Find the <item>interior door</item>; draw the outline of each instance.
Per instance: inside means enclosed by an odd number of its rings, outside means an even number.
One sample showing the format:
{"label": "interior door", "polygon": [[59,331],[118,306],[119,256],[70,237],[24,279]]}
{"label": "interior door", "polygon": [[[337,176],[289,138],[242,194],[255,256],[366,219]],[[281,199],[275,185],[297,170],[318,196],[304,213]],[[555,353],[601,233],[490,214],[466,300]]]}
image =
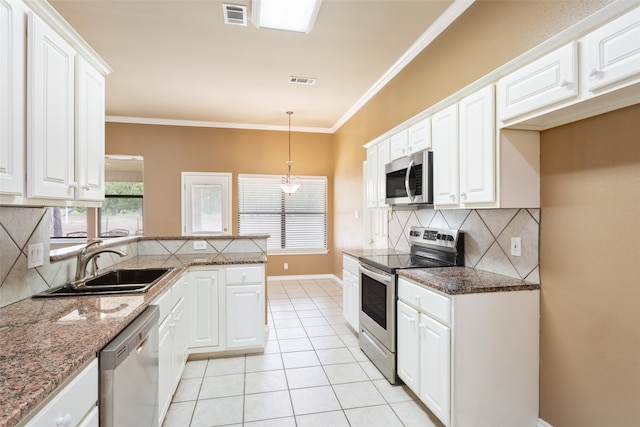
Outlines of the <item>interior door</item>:
{"label": "interior door", "polygon": [[182,235],[232,235],[231,218],[232,207],[231,202],[231,173],[204,173],[182,172]]}

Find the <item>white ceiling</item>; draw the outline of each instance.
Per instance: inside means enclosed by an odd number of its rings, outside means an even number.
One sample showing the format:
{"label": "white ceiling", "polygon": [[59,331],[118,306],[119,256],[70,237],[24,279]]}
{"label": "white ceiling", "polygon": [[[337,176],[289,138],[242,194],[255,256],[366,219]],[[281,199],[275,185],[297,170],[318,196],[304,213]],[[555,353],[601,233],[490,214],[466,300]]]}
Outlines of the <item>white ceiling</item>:
{"label": "white ceiling", "polygon": [[[393,75],[469,5],[470,1],[434,0],[324,0],[311,33],[305,34],[256,28],[250,23],[245,27],[224,24],[222,1],[204,0],[193,1],[179,0],[49,0],[54,7],[115,71],[107,77],[106,112],[110,121],[166,122],[232,127],[273,129],[287,128],[287,110],[293,110],[292,127],[297,130],[334,131],[359,108]],[[295,85],[288,82],[290,76],[318,78],[314,86]],[[251,0],[230,0],[226,3],[247,5],[250,19]]]}

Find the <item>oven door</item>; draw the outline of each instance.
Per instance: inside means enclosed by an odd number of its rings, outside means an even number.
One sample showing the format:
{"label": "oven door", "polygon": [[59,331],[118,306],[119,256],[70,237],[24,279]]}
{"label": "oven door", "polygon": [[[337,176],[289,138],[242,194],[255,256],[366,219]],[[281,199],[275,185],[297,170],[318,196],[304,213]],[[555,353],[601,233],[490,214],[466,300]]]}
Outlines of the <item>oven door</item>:
{"label": "oven door", "polygon": [[361,279],[360,294],[360,312],[359,317],[360,325],[370,332],[375,338],[391,352],[395,354],[395,318],[396,306],[395,302],[396,292],[396,283],[395,276],[381,271],[365,265],[361,263],[360,268]]}

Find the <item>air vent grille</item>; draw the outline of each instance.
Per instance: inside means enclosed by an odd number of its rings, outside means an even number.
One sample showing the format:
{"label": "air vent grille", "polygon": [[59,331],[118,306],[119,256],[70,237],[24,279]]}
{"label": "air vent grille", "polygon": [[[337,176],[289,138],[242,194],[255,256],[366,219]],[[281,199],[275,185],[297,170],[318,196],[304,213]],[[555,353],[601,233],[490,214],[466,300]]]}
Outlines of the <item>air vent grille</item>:
{"label": "air vent grille", "polygon": [[247,26],[247,7],[243,5],[225,4],[224,2],[222,5],[223,9],[224,19],[225,24]]}
{"label": "air vent grille", "polygon": [[313,85],[315,84],[317,80],[316,78],[304,77],[290,76],[289,79],[289,83],[305,85]]}

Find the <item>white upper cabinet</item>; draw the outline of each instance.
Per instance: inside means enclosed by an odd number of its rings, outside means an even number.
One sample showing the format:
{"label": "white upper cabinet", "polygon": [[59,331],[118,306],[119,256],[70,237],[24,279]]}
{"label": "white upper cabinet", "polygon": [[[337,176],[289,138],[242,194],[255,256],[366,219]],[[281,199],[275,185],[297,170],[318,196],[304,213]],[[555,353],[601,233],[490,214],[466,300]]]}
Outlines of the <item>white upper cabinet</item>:
{"label": "white upper cabinet", "polygon": [[588,76],[587,89],[594,92],[607,88],[618,83],[622,83],[640,75],[640,7],[634,10],[587,35],[584,40],[584,48],[586,60],[586,68]]}
{"label": "white upper cabinet", "polygon": [[78,55],[76,71],[76,108],[75,112],[76,168],[75,178],[78,183],[77,199],[99,201],[104,199],[104,169],[105,135],[105,77],[93,67],[83,58]]}
{"label": "white upper cabinet", "polygon": [[[538,53],[542,46],[514,61],[523,63],[522,67],[500,79],[498,84],[497,101],[499,128],[508,127],[513,129],[544,130],[636,104],[640,98],[640,8],[636,2],[614,2],[583,22],[590,22],[583,27],[579,23],[571,29],[575,36],[570,43],[527,64],[525,59]],[[600,20],[602,26],[594,28],[593,22]],[[600,15],[596,20],[595,15]]]}
{"label": "white upper cabinet", "polygon": [[0,0],[0,166],[0,194],[24,195],[24,160],[25,156],[24,135],[24,101],[25,79],[24,57],[25,53],[25,27],[24,14],[21,2],[14,1]]}
{"label": "white upper cabinet", "polygon": [[431,148],[431,118],[428,117],[411,126],[408,130],[408,153],[409,155],[419,151],[425,150]]}
{"label": "white upper cabinet", "polygon": [[496,187],[495,122],[495,103],[494,86],[490,85],[485,88],[463,99],[459,104],[459,113],[460,127],[459,131],[460,187],[460,203],[488,203],[496,201],[495,192]]}
{"label": "white upper cabinet", "polygon": [[432,116],[433,169],[434,189],[434,205],[443,207],[454,206],[459,205],[459,168],[458,151],[459,147],[458,138],[458,104],[454,104],[438,112]]}
{"label": "white upper cabinet", "polygon": [[578,44],[573,42],[545,56],[522,67],[516,71],[499,80],[498,84],[499,110],[499,120],[504,121],[577,97],[579,92],[578,79]]}
{"label": "white upper cabinet", "polygon": [[365,168],[366,206],[371,208],[380,207],[386,207],[386,183],[385,166],[390,160],[390,144],[389,139],[386,139],[367,149],[367,160]]}
{"label": "white upper cabinet", "polygon": [[65,21],[49,3],[38,1],[0,0],[0,120],[0,203],[16,205],[83,206],[98,206],[104,199],[104,132],[105,110],[105,76],[112,71]]}
{"label": "white upper cabinet", "polygon": [[408,131],[405,129],[395,134],[389,138],[389,153],[390,151],[389,160],[391,161],[408,155]]}
{"label": "white upper cabinet", "polygon": [[75,172],[74,106],[75,68],[75,50],[60,36],[40,18],[32,12],[28,13],[28,32],[27,89],[28,97],[27,108],[28,186],[28,198],[73,199],[78,185],[74,178]]}

